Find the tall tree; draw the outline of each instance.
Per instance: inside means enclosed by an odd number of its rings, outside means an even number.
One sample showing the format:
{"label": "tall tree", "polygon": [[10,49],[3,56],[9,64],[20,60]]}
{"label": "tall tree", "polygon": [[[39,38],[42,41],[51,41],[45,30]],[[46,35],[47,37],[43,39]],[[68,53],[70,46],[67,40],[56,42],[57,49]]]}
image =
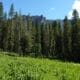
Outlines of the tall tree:
{"label": "tall tree", "polygon": [[19,15],[16,11],[16,13],[14,17],[14,25],[15,23],[14,28],[14,32],[15,30],[14,37],[14,52],[19,53],[20,51],[19,52],[20,42],[19,38],[20,34],[20,20]]}
{"label": "tall tree", "polygon": [[2,49],[5,51],[9,50],[8,49],[8,30],[9,32],[8,28],[8,24],[7,26],[8,22],[7,20],[4,20],[2,24],[1,32],[2,36],[1,37],[1,41]]}
{"label": "tall tree", "polygon": [[0,2],[0,17],[3,17],[3,4],[4,3]]}
{"label": "tall tree", "polygon": [[49,52],[49,57],[52,58],[53,58],[54,52],[54,32],[53,25],[51,24],[49,24],[49,50],[48,48]]}
{"label": "tall tree", "polygon": [[64,20],[63,35],[63,48],[64,54],[64,58],[66,58],[70,59],[71,47],[71,31],[70,27],[71,29],[70,24],[66,16]]}
{"label": "tall tree", "polygon": [[58,43],[57,45],[58,39],[58,25],[57,21],[54,21],[52,25],[53,25],[53,30],[54,34],[53,32],[54,39],[54,43],[53,50],[54,48],[54,53],[53,57],[57,57],[58,51],[57,53],[58,50],[57,49],[58,45],[57,47]]}
{"label": "tall tree", "polygon": [[74,10],[73,12],[72,25],[72,55],[75,61],[76,60],[80,60],[80,52],[79,54],[80,50],[80,24],[79,15],[77,11],[78,10]]}
{"label": "tall tree", "polygon": [[58,29],[57,40],[56,45],[57,43],[57,54],[58,58],[62,58],[63,57],[62,52],[63,54],[63,43],[62,45],[63,41],[62,38],[63,40],[63,34],[61,26],[61,24],[62,23],[58,22]]}
{"label": "tall tree", "polygon": [[41,42],[40,37],[40,27],[37,20],[36,22],[35,20],[34,24],[33,28],[34,26],[33,31],[33,46],[32,49],[33,47],[32,51],[35,53],[35,57],[40,55],[41,51],[41,47],[40,40]]}
{"label": "tall tree", "polygon": [[48,24],[44,22],[44,27],[43,25],[44,29],[43,27],[44,30],[43,33],[44,31],[43,36],[44,48],[43,47],[44,50],[45,55],[43,56],[48,58],[50,56],[49,53],[49,24]]}
{"label": "tall tree", "polygon": [[10,22],[9,27],[9,46],[8,47],[10,51],[13,51],[14,47],[14,24],[15,26],[13,18],[14,16],[14,7],[12,3],[11,5],[9,15],[11,19],[8,21]]}
{"label": "tall tree", "polygon": [[25,27],[24,22],[22,18],[21,13],[19,13],[19,16],[17,21],[18,25],[17,23],[18,36],[17,34],[18,38],[16,36],[18,43],[18,53],[21,55],[23,55],[23,47],[25,47],[21,45],[23,44],[22,39],[24,38],[25,34]]}
{"label": "tall tree", "polygon": [[62,32],[61,28],[60,23],[59,23],[56,21],[54,21],[52,25],[53,25],[52,29],[53,27],[53,35],[54,39],[52,40],[54,40],[53,44],[55,45],[53,47],[54,51],[54,56],[53,57],[57,58],[61,57],[62,49]]}
{"label": "tall tree", "polygon": [[28,33],[24,34],[23,38],[22,36],[21,38],[21,48],[24,56],[29,55],[30,55],[31,51],[32,44],[31,43],[31,37]]}
{"label": "tall tree", "polygon": [[27,30],[30,31],[32,30],[32,22],[30,14],[27,16]]}
{"label": "tall tree", "polygon": [[[2,39],[2,35],[3,37],[2,32],[3,19],[3,4],[4,3],[0,2],[0,44],[1,43]],[[0,45],[0,48],[2,48],[2,44],[1,44]]]}
{"label": "tall tree", "polygon": [[8,26],[9,28],[9,34],[8,37],[9,35],[8,47],[9,51],[13,51],[14,45],[14,21],[9,20]]}
{"label": "tall tree", "polygon": [[14,6],[15,5],[11,4],[9,15],[12,19],[14,15]]}
{"label": "tall tree", "polygon": [[44,37],[45,25],[46,24],[42,23],[40,29],[41,27],[41,52],[42,56],[45,56],[45,42]]}
{"label": "tall tree", "polygon": [[[19,21],[18,19],[19,23],[18,29],[19,27],[18,31],[19,29],[18,33],[19,32],[18,34],[20,35],[18,35],[20,43],[19,46],[19,53],[23,52],[22,53],[22,55],[30,55],[31,51],[32,44],[32,40],[31,31],[32,33],[31,29],[32,27],[31,20],[27,21],[28,22],[25,22],[30,24],[27,24],[27,27],[24,20],[22,17],[21,13],[19,16]],[[28,27],[29,27],[29,29],[25,29]],[[21,48],[21,49],[20,50],[20,48]]]}
{"label": "tall tree", "polygon": [[49,53],[49,48],[50,50],[49,45],[50,47],[49,40],[49,25],[44,22],[43,22],[41,26],[41,52],[43,57],[50,57],[51,55]]}

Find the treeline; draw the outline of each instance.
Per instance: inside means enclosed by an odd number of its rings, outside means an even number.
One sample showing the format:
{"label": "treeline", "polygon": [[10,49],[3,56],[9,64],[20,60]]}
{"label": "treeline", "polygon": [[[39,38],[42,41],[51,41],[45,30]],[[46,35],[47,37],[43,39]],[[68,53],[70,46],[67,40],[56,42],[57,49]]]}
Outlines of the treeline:
{"label": "treeline", "polygon": [[36,20],[37,21],[33,22],[30,15],[27,16],[26,21],[26,22],[24,21],[20,12],[16,12],[15,13],[13,3],[11,6],[8,17],[6,13],[4,13],[3,6],[2,2],[1,4],[0,2],[0,49],[4,51],[13,52],[15,52],[19,54],[20,55],[27,56],[41,57],[45,57],[53,59],[60,59],[72,61],[80,61],[80,21],[78,13],[76,10],[73,10],[73,15],[72,20],[68,20],[67,16],[63,21],[63,27],[62,27],[60,22],[56,21],[56,20],[51,23],[44,22],[40,23]]}

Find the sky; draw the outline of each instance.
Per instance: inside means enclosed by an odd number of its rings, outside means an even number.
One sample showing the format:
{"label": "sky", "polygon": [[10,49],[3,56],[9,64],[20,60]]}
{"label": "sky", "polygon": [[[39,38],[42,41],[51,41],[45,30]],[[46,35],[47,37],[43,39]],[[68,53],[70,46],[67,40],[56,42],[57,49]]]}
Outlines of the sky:
{"label": "sky", "polygon": [[80,0],[0,0],[1,1],[3,2],[4,8],[4,12],[5,10],[8,14],[11,5],[13,2],[15,11],[20,11],[21,9],[21,13],[24,15],[29,15],[27,14],[34,15],[42,15],[46,17],[48,19],[64,19],[65,16],[69,16],[67,17],[70,18],[72,17],[72,13],[73,9],[77,9],[77,10],[80,14]]}

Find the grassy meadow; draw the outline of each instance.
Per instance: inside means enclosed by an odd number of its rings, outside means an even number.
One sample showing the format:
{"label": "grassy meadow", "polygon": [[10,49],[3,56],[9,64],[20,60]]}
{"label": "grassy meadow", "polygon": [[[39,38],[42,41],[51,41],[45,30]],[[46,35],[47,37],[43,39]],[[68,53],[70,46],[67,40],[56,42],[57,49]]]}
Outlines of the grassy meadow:
{"label": "grassy meadow", "polygon": [[42,59],[38,59],[27,57],[26,57],[10,56],[5,54],[5,53],[2,52],[0,55],[0,80],[80,80],[80,64],[71,63],[58,61],[56,60]]}

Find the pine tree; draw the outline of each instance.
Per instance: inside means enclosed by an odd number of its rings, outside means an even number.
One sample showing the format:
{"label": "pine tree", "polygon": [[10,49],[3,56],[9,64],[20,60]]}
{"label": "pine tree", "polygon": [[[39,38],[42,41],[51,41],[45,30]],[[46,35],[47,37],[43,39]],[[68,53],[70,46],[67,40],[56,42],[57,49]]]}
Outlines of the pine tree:
{"label": "pine tree", "polygon": [[44,36],[45,38],[44,34],[45,28],[44,29],[45,25],[46,24],[42,23],[40,29],[41,27],[41,53],[44,58],[45,54],[45,43]]}
{"label": "pine tree", "polygon": [[23,38],[22,36],[21,38],[21,48],[24,56],[29,55],[30,56],[32,44],[31,43],[31,38],[29,34],[28,33],[24,34]]}
{"label": "pine tree", "polygon": [[32,30],[32,21],[30,15],[30,13],[27,17],[27,30],[30,31]]}
{"label": "pine tree", "polygon": [[[33,54],[33,44],[34,44],[34,41],[33,38],[34,38],[34,35],[33,35],[35,33],[33,28],[35,27],[32,22],[32,19],[29,13],[27,17],[27,22],[26,23],[27,23],[27,26],[25,26],[27,28],[25,29],[27,32],[26,34],[28,33],[29,37],[28,37],[28,40],[31,40],[29,41],[30,45],[29,46],[30,46],[29,52],[30,52],[29,55],[32,55]],[[26,25],[26,24],[25,24]]]}
{"label": "pine tree", "polygon": [[33,27],[33,34],[32,32],[33,36],[33,41],[32,52],[35,53],[35,57],[39,56],[41,54],[41,50],[40,37],[40,27],[37,21],[35,21]]}
{"label": "pine tree", "polygon": [[47,58],[51,56],[49,53],[49,45],[50,47],[49,42],[49,25],[44,22],[43,24],[42,22],[41,29],[41,52],[43,57],[47,57]]}
{"label": "pine tree", "polygon": [[3,4],[4,3],[0,2],[0,18],[2,18],[4,13],[3,12]]}
{"label": "pine tree", "polygon": [[8,28],[8,24],[7,26],[8,21],[6,20],[4,20],[2,25],[1,34],[2,32],[1,42],[2,48],[4,51],[8,51],[8,30],[9,32]]}
{"label": "pine tree", "polygon": [[58,58],[62,58],[63,57],[62,52],[63,54],[63,49],[62,51],[63,47],[63,39],[62,41],[63,37],[63,33],[62,35],[63,31],[62,33],[61,23],[59,21],[57,25],[58,25],[58,30],[57,39],[57,43],[56,41],[57,45],[57,54]]}
{"label": "pine tree", "polygon": [[9,20],[8,26],[9,28],[9,33],[8,37],[9,35],[8,44],[8,49],[9,51],[13,51],[14,45],[14,21]]}
{"label": "pine tree", "polygon": [[3,4],[4,3],[0,2],[0,44],[1,42],[0,47],[2,50],[2,38],[3,34],[2,36],[2,31],[3,19]]}
{"label": "pine tree", "polygon": [[[18,52],[20,55],[23,55],[23,48],[24,46],[21,45],[23,44],[22,40],[25,34],[25,25],[24,25],[24,22],[22,18],[21,13],[20,12],[18,17],[16,25],[17,24],[17,30],[18,30],[18,34],[16,38],[17,38],[17,41],[18,41],[17,47],[18,46]],[[18,37],[18,38],[17,37]]]}
{"label": "pine tree", "polygon": [[54,21],[52,24],[53,31],[54,33],[53,32],[54,40],[53,45],[54,43],[53,49],[54,51],[53,58],[57,58],[57,53],[58,55],[57,51],[59,51],[57,49],[58,45],[57,47],[58,38],[57,40],[58,34],[58,26],[57,21]]}
{"label": "pine tree", "polygon": [[70,27],[71,29],[70,24],[67,18],[68,17],[65,17],[64,21],[64,25],[63,29],[64,27],[63,32],[63,48],[64,54],[64,58],[66,58],[70,59],[71,47],[71,31]]}
{"label": "pine tree", "polygon": [[72,55],[75,61],[76,60],[80,60],[80,52],[79,54],[80,50],[80,24],[79,15],[77,11],[78,10],[74,10],[73,12],[72,25]]}
{"label": "pine tree", "polygon": [[52,26],[52,24],[49,24],[49,57],[52,58],[54,54],[54,38],[53,31],[54,33]]}
{"label": "pine tree", "polygon": [[[22,14],[19,14],[18,25],[17,24],[18,30],[17,28],[18,32],[18,37],[17,41],[18,39],[19,48],[18,48],[20,55],[30,55],[31,51],[32,43],[32,38],[31,34],[33,34],[31,32],[33,31],[31,31],[32,26],[31,22],[28,22],[27,20],[26,24],[27,22],[31,24],[27,24],[27,26],[26,25],[24,20],[21,15]],[[30,27],[31,27],[28,31],[28,28],[26,27]],[[30,20],[29,19],[29,21],[30,21]],[[17,37],[16,36],[16,38],[17,38]]]}
{"label": "pine tree", "polygon": [[43,38],[44,42],[44,49],[45,55],[43,56],[48,58],[49,56],[49,25],[48,24],[44,22],[44,27],[43,25],[44,29],[44,34]]}
{"label": "pine tree", "polygon": [[54,52],[53,50],[54,53],[53,58],[61,58],[62,56],[62,32],[61,28],[60,23],[59,23],[56,21],[54,21],[52,25],[53,30],[52,28],[53,32],[53,45],[54,43],[53,48]]}
{"label": "pine tree", "polygon": [[14,6],[15,5],[11,4],[9,15],[12,19],[14,16]]}
{"label": "pine tree", "polygon": [[9,16],[12,18],[8,21],[10,21],[9,28],[9,44],[8,42],[9,46],[8,44],[9,51],[13,51],[14,47],[14,24],[15,26],[13,18],[14,16],[14,7],[12,3],[11,6],[9,14]]}
{"label": "pine tree", "polygon": [[20,29],[20,22],[18,21],[20,21],[18,13],[16,12],[15,16],[14,17],[14,52],[19,53],[20,51],[19,52],[19,48],[20,44],[19,46],[20,41],[19,41]]}

